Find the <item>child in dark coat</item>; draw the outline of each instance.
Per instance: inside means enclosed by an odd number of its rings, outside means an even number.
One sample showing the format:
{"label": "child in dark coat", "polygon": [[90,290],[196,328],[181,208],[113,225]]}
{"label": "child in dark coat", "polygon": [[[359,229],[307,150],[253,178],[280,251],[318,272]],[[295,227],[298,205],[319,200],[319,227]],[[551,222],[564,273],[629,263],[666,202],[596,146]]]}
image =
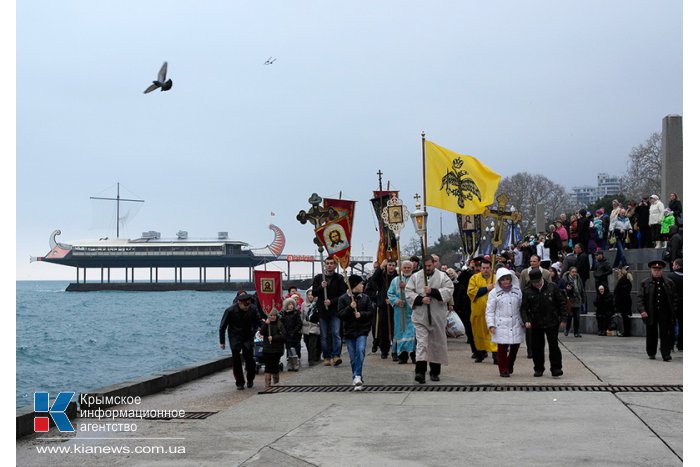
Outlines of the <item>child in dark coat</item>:
{"label": "child in dark coat", "polygon": [[[297,307],[297,301],[293,296],[284,300],[283,305],[283,310],[280,315],[280,319],[283,323],[286,331],[286,336],[285,347],[287,352],[288,362],[288,371],[298,371],[300,366],[300,359],[302,332],[303,323],[301,314]],[[293,348],[294,352],[290,352]],[[291,355],[295,352],[294,356]]]}
{"label": "child in dark coat", "polygon": [[275,384],[279,382],[279,367],[280,359],[284,351],[286,331],[283,322],[276,317],[278,313],[274,308],[261,327],[260,332],[263,338],[263,355],[265,366],[265,385],[268,389],[271,385],[271,381]]}

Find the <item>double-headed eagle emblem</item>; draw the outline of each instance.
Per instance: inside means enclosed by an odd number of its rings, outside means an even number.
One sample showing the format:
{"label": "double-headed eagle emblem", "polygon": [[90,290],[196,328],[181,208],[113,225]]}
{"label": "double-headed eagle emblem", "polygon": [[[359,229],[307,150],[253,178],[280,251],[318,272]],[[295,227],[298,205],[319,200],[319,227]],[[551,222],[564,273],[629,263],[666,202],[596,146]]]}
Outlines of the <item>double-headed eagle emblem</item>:
{"label": "double-headed eagle emblem", "polygon": [[465,170],[461,170],[463,163],[462,159],[456,158],[452,161],[453,171],[449,171],[442,178],[442,184],[439,191],[445,190],[447,194],[457,197],[457,201],[460,208],[464,208],[465,199],[471,201],[475,197],[481,202],[482,198],[479,188],[471,177],[465,177],[469,173]]}

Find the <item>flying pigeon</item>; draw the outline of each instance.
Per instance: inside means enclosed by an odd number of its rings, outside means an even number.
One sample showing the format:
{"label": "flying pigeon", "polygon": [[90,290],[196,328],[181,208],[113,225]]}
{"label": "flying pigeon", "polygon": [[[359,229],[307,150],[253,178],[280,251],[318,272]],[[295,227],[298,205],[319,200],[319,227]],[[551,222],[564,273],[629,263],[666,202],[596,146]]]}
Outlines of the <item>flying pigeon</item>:
{"label": "flying pigeon", "polygon": [[272,59],[274,58],[271,55],[264,63],[264,65],[269,65],[273,64],[276,60],[276,58]]}
{"label": "flying pigeon", "polygon": [[161,91],[166,91],[172,88],[172,80],[170,79],[166,80],[167,66],[167,62],[164,62],[158,74],[157,80],[152,83],[143,93],[149,93],[160,87]]}

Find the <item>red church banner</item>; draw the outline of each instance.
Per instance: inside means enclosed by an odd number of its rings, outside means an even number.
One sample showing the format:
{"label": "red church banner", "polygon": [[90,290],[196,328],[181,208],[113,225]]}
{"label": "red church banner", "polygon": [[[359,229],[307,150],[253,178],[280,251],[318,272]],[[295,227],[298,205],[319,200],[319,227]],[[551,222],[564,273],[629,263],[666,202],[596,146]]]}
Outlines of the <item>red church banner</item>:
{"label": "red church banner", "polygon": [[348,216],[343,216],[336,220],[327,223],[315,230],[316,235],[319,240],[324,246],[329,256],[335,258],[344,270],[348,267],[350,258],[351,242],[351,227]]}
{"label": "red church banner", "polygon": [[337,211],[340,217],[347,216],[349,219],[349,224],[351,230],[352,228],[354,216],[354,212],[356,201],[338,199],[328,198],[324,198],[323,205],[325,209],[332,208]]}
{"label": "red church banner", "polygon": [[268,315],[274,308],[279,311],[282,309],[282,271],[273,271],[253,270],[253,279],[255,286],[256,293],[263,311]]}

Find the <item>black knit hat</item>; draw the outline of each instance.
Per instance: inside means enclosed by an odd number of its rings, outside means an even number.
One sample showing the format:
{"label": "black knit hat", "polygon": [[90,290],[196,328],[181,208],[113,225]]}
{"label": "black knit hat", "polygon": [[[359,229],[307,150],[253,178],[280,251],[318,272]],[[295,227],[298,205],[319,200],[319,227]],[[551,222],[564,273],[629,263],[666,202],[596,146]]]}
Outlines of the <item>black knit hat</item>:
{"label": "black knit hat", "polygon": [[353,274],[354,275],[350,275],[348,280],[350,285],[350,288],[353,289],[360,283],[364,281],[363,280],[361,276]]}

